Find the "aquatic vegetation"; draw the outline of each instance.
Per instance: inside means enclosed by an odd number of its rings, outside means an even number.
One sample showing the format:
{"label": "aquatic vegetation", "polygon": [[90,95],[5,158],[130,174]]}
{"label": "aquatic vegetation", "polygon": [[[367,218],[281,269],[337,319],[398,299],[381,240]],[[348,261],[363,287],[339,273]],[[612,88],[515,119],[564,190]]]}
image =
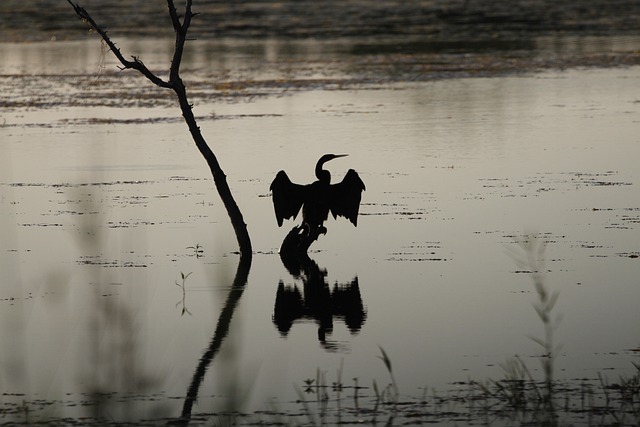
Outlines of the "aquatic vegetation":
{"label": "aquatic vegetation", "polygon": [[[317,368],[316,378],[304,380],[306,387],[303,391],[295,385],[304,417],[296,411],[278,412],[280,420],[285,419],[298,425],[364,424],[371,425],[396,422],[405,425],[413,425],[445,423],[503,425],[540,425],[549,426],[577,424],[600,425],[608,424],[628,426],[635,426],[640,420],[640,365],[634,364],[637,372],[632,376],[611,384],[601,374],[598,380],[553,381],[553,402],[548,402],[546,392],[546,381],[535,380],[527,366],[518,356],[507,360],[502,366],[506,376],[499,380],[490,380],[484,383],[472,380],[453,384],[455,388],[445,391],[429,391],[425,388],[422,395],[399,395],[394,379],[382,392],[374,382],[372,387],[361,387],[356,377],[352,385],[341,383],[342,367],[337,371],[337,380],[330,385],[326,379],[326,373]],[[383,356],[378,356],[385,364],[387,370],[392,375],[391,360],[382,348]]]}
{"label": "aquatic vegetation", "polygon": [[[339,391],[353,388],[353,399],[351,404],[333,388],[329,388],[319,369],[316,380],[305,380],[307,395],[314,394],[322,401],[321,412],[317,418],[310,410],[310,401],[297,389],[306,414],[312,425],[317,425],[316,418],[325,420],[332,414],[340,418],[341,423],[355,422],[376,425],[377,417],[387,416],[389,421],[401,419],[407,424],[450,422],[472,423],[490,420],[489,424],[501,425],[516,422],[532,425],[554,426],[578,422],[592,424],[636,425],[640,420],[640,364],[632,363],[637,371],[630,377],[620,377],[617,383],[611,384],[598,372],[598,380],[562,381],[554,379],[554,363],[560,348],[554,341],[554,332],[563,318],[553,311],[559,296],[559,291],[552,291],[545,281],[544,254],[547,242],[535,234],[528,234],[514,240],[518,248],[509,251],[518,267],[530,274],[537,297],[533,307],[543,326],[544,334],[542,338],[530,337],[542,350],[541,360],[543,379],[536,379],[527,365],[517,354],[500,365],[504,372],[503,379],[481,382],[473,380],[456,383],[457,388],[441,396],[434,391],[429,397],[426,387],[422,396],[401,396],[394,376],[391,358],[383,347],[379,347],[381,354],[378,358],[382,360],[392,382],[381,390],[374,379],[371,389],[359,386],[356,378],[353,386],[340,385]],[[335,402],[335,408],[330,407],[330,402]],[[340,367],[338,379],[343,371]]]}
{"label": "aquatic vegetation", "polygon": [[390,377],[391,381],[386,387],[381,390],[380,391],[375,380],[373,382],[373,388],[376,398],[376,402],[375,406],[377,407],[379,402],[390,404],[397,404],[400,396],[398,386],[394,376],[391,360],[382,346],[379,346],[381,354],[378,358],[382,360]]}
{"label": "aquatic vegetation", "polygon": [[187,277],[188,278],[192,273],[193,272],[190,272],[186,274],[182,272],[180,273],[181,277],[181,283],[178,283],[178,281],[175,281],[175,285],[181,288],[182,290],[182,300],[175,304],[177,308],[181,303],[182,305],[181,315],[187,314],[191,315],[191,313],[186,307],[186,287],[185,289]]}
{"label": "aquatic vegetation", "polygon": [[540,395],[542,401],[549,409],[553,409],[553,397],[554,363],[556,355],[561,347],[554,345],[554,332],[562,319],[562,315],[553,316],[552,312],[559,297],[559,291],[552,292],[545,283],[544,254],[547,244],[535,234],[527,234],[515,240],[521,252],[512,252],[513,259],[520,268],[529,270],[538,299],[533,306],[543,325],[544,333],[544,338],[529,337],[542,348],[543,352],[541,359],[544,375],[545,393]]}
{"label": "aquatic vegetation", "polygon": [[[422,351],[409,353],[403,346],[405,340],[386,340],[402,329],[393,327],[393,315],[399,312],[399,304],[388,311],[390,333],[384,336],[379,329],[385,313],[381,311],[391,302],[382,299],[390,295],[399,296],[396,302],[419,301],[415,296],[433,297],[431,301],[444,301],[452,293],[435,294],[440,289],[468,291],[496,283],[494,271],[485,270],[485,256],[471,258],[478,246],[491,252],[491,245],[500,243],[519,226],[519,221],[537,221],[543,213],[540,206],[557,208],[563,214],[539,225],[558,241],[548,248],[556,250],[562,244],[564,260],[547,259],[547,266],[562,273],[544,278],[550,286],[557,276],[574,286],[575,296],[563,287],[560,298],[553,308],[551,314],[563,309],[575,325],[572,309],[584,302],[580,299],[600,285],[589,274],[591,268],[615,285],[613,272],[626,265],[625,274],[635,267],[636,242],[620,245],[621,240],[612,235],[631,237],[638,216],[633,197],[616,198],[620,194],[628,196],[633,192],[636,175],[631,168],[621,167],[615,161],[597,162],[600,151],[596,141],[589,138],[586,144],[578,143],[563,131],[580,128],[579,134],[607,141],[608,159],[615,160],[614,143],[628,140],[617,133],[611,118],[623,116],[631,123],[638,106],[629,104],[634,99],[632,90],[606,90],[619,101],[610,105],[590,92],[590,103],[559,89],[567,88],[561,81],[571,82],[570,87],[602,87],[576,83],[573,72],[534,77],[533,79],[485,80],[479,89],[471,82],[461,82],[466,95],[443,84],[441,96],[436,89],[442,83],[410,84],[411,102],[406,102],[407,108],[398,108],[395,99],[381,93],[371,97],[355,96],[348,90],[367,82],[388,90],[389,80],[413,77],[423,80],[438,78],[436,66],[449,75],[475,72],[468,67],[473,59],[486,58],[458,55],[436,64],[438,57],[412,55],[403,44],[394,58],[376,59],[378,50],[364,56],[362,45],[340,41],[341,50],[354,52],[352,55],[337,56],[323,44],[307,56],[304,46],[267,40],[269,57],[264,56],[261,43],[250,43],[247,49],[256,49],[259,67],[241,61],[227,61],[224,53],[204,44],[193,51],[196,62],[187,64],[197,80],[188,83],[204,122],[204,130],[214,128],[223,147],[232,147],[226,156],[232,164],[247,153],[247,164],[243,168],[251,174],[246,180],[239,180],[238,189],[245,200],[258,200],[249,212],[256,215],[258,203],[268,204],[265,181],[275,173],[265,165],[274,163],[260,158],[260,168],[253,160],[269,148],[264,141],[277,141],[279,147],[296,147],[286,139],[268,137],[267,132],[260,131],[273,129],[295,131],[300,125],[289,118],[305,118],[304,124],[318,124],[318,128],[330,130],[330,139],[358,140],[359,147],[373,155],[361,167],[377,190],[375,200],[366,206],[367,221],[380,234],[380,239],[366,243],[368,252],[362,255],[373,261],[346,267],[350,259],[331,259],[331,249],[321,254],[338,277],[348,277],[357,269],[368,287],[362,289],[371,305],[371,326],[344,351],[347,356],[336,373],[335,370],[318,371],[309,386],[320,385],[319,393],[302,395],[313,413],[313,421],[301,411],[288,380],[283,385],[289,393],[281,393],[275,380],[272,389],[269,382],[282,376],[271,368],[284,366],[285,358],[279,357],[269,365],[269,346],[280,348],[290,345],[299,351],[301,342],[315,341],[311,325],[300,325],[301,333],[306,327],[310,334],[298,341],[295,335],[272,343],[261,332],[267,329],[273,289],[281,272],[272,267],[276,249],[266,244],[268,230],[260,230],[259,269],[254,270],[248,294],[237,301],[239,323],[231,323],[230,328],[216,325],[216,336],[224,336],[225,329],[233,333],[224,340],[213,338],[205,354],[208,327],[212,335],[217,310],[223,301],[218,289],[228,290],[228,282],[215,276],[220,269],[210,240],[199,231],[219,226],[203,213],[215,203],[197,194],[207,194],[209,184],[195,171],[188,150],[190,146],[173,148],[174,141],[183,141],[181,129],[171,132],[180,117],[171,117],[171,109],[155,108],[152,112],[146,106],[173,106],[174,100],[162,91],[146,90],[132,76],[107,70],[94,85],[87,85],[88,79],[96,80],[91,72],[99,62],[95,55],[82,55],[91,75],[67,77],[54,71],[66,67],[63,71],[78,69],[65,60],[77,57],[73,54],[55,53],[65,64],[46,71],[56,74],[34,77],[6,74],[6,102],[25,104],[24,118],[16,116],[24,111],[8,111],[7,144],[11,143],[7,165],[18,171],[13,176],[4,168],[3,213],[14,212],[0,228],[10,231],[2,266],[6,266],[7,282],[12,291],[1,297],[21,300],[7,301],[2,311],[33,312],[30,331],[47,331],[49,324],[54,327],[47,336],[62,345],[49,347],[36,358],[40,334],[12,332],[16,343],[6,341],[3,351],[18,356],[23,368],[44,386],[33,386],[23,398],[3,395],[2,402],[18,401],[18,407],[29,408],[29,421],[35,422],[39,399],[48,390],[74,393],[63,397],[61,412],[72,417],[91,410],[83,408],[85,395],[77,392],[73,362],[83,353],[81,346],[72,346],[77,341],[75,334],[54,332],[83,328],[83,320],[91,316],[70,315],[81,310],[79,291],[95,296],[96,302],[115,304],[127,302],[133,316],[119,315],[123,320],[134,320],[121,323],[138,336],[127,336],[124,331],[118,333],[124,343],[132,342],[139,349],[135,354],[141,359],[130,370],[119,355],[122,347],[103,353],[103,365],[90,364],[89,369],[108,368],[105,393],[113,391],[113,368],[127,369],[124,372],[140,372],[141,367],[159,374],[160,385],[140,391],[139,397],[123,393],[105,396],[103,407],[110,403],[110,416],[126,401],[131,402],[132,412],[109,420],[142,424],[139,420],[147,416],[149,426],[158,424],[158,412],[142,411],[143,400],[152,399],[167,408],[165,414],[176,418],[189,374],[197,369],[202,378],[201,392],[190,394],[189,399],[194,401],[191,425],[223,425],[226,410],[239,414],[235,419],[240,424],[276,425],[319,424],[342,420],[365,425],[394,419],[394,424],[541,424],[547,387],[538,363],[547,360],[545,348],[521,338],[522,346],[488,353],[488,359],[481,364],[504,360],[504,355],[521,354],[503,362],[503,372],[499,368],[488,368],[489,376],[496,379],[482,384],[469,380],[450,387],[446,381],[459,380],[456,375],[448,376],[444,368],[455,362],[432,357],[431,351],[450,347],[422,347]],[[585,371],[580,365],[570,371],[560,371],[560,361],[583,354],[552,359],[553,406],[559,424],[628,424],[635,420],[631,409],[626,413],[619,411],[623,401],[628,408],[637,408],[637,375],[630,377],[628,370],[618,379],[618,372],[603,371],[599,379],[594,370]],[[85,179],[86,169],[97,171],[96,183],[80,184],[83,190],[97,197],[97,207],[108,215],[96,223],[96,231],[104,235],[109,244],[92,247],[90,251],[71,252],[63,256],[65,234],[77,235],[85,230],[77,227],[78,222],[97,218],[94,209],[76,210],[78,202],[61,194],[68,184],[64,184],[79,172],[81,181]],[[527,271],[517,274],[498,266],[506,285],[496,289],[508,291],[497,296],[488,292],[484,293],[488,298],[504,297],[512,305],[504,308],[519,310],[518,320],[533,326],[533,335],[545,341],[538,315],[528,305],[539,300]],[[72,294],[41,295],[42,267],[50,254],[60,259],[55,266],[73,271]],[[187,279],[191,297],[196,297],[199,309],[194,309],[194,316],[177,318],[178,308],[171,308],[181,298],[169,279],[173,276],[179,287],[184,260],[191,263],[183,273],[194,271]],[[224,407],[222,403],[233,394],[231,383],[261,376],[252,392],[252,400],[236,393],[238,404]],[[68,154],[81,154],[86,145],[89,152],[99,154],[102,146],[108,152],[128,153],[135,144],[142,156],[120,155],[92,161],[90,155],[79,167]],[[433,308],[443,307],[443,303],[431,307],[415,302],[421,312],[407,312],[402,317],[422,326],[442,313]],[[286,372],[303,379],[306,373],[314,373],[316,361],[310,358],[295,360],[295,366],[286,367]],[[29,74],[38,72],[37,65],[51,63],[48,55],[22,55]],[[262,396],[273,396],[281,410],[240,414],[243,410],[256,411],[264,402]],[[59,304],[69,319],[53,317],[54,322],[36,322]],[[29,360],[49,359],[53,368],[46,370],[56,375],[54,379],[41,375],[38,364],[26,362]],[[396,171],[394,157],[406,152],[402,149],[410,145],[412,161]],[[397,123],[403,132],[383,144],[378,141],[387,137],[376,125],[382,122],[390,133]],[[39,273],[34,285],[28,283],[15,265],[34,266],[27,269]],[[100,332],[103,338],[110,325],[119,327],[118,319],[101,314]],[[220,58],[220,64],[241,63],[239,73],[237,68],[219,71],[227,75],[220,84],[217,66],[211,67]],[[207,262],[197,258],[195,249],[184,248],[201,240],[206,248]],[[517,171],[494,169],[481,152],[491,157],[498,154],[496,164],[513,165]],[[414,177],[420,188],[429,183],[429,192],[407,187],[401,194],[394,192]],[[545,133],[534,132],[548,122],[535,119],[553,116],[553,122],[561,124]],[[280,102],[253,102],[256,97],[286,96],[287,109]],[[250,375],[251,357],[261,360],[260,374],[275,372],[274,375]],[[384,385],[394,381],[403,394],[393,400]],[[513,154],[512,148],[525,149],[525,154],[540,154],[527,162]],[[318,139],[304,126],[294,137],[308,133],[305,144],[314,145]],[[237,346],[237,353],[226,355],[234,335],[248,347]],[[285,113],[277,121],[243,113]],[[259,144],[226,144],[240,137],[248,143],[254,134],[260,136]],[[550,85],[562,106],[553,106],[556,98],[545,98],[540,95]],[[379,173],[366,172],[381,164],[377,151],[390,160]],[[523,279],[525,289],[517,294],[509,282],[514,279]],[[372,62],[370,66],[362,66],[355,75],[345,71],[354,63]],[[156,69],[163,61],[144,53],[145,62]],[[194,182],[168,182],[164,177],[177,174]],[[220,371],[232,372],[228,388],[221,384]],[[326,127],[324,121],[307,121],[309,115],[330,119],[335,127]],[[384,284],[392,284],[393,294],[372,292]],[[160,153],[158,162],[148,160],[147,146]],[[619,82],[636,76],[637,72],[624,72],[616,75]],[[534,93],[535,105],[547,106],[543,109],[530,108],[525,100]],[[415,131],[415,125],[403,120],[415,118],[416,122],[425,125],[417,129],[415,140],[408,131]],[[516,144],[506,144],[516,134],[529,136]],[[229,102],[246,100],[249,106],[225,105],[222,96]],[[457,190],[445,199],[445,180]],[[53,50],[64,44],[51,44],[38,48],[37,52]],[[614,352],[638,343],[627,340],[619,347],[608,349]],[[8,386],[9,376],[0,375],[5,391],[15,391]],[[142,136],[131,142],[127,136],[133,128]],[[174,245],[192,232],[196,237],[177,247]],[[60,156],[34,156],[40,152],[60,151]],[[532,132],[521,132],[520,114],[526,113],[525,129]],[[536,217],[532,220],[517,215],[527,209]],[[478,379],[481,374],[470,369],[462,375]],[[236,57],[238,44],[224,45]],[[425,373],[443,367],[440,378]],[[3,419],[10,423],[21,419],[2,413]],[[460,266],[473,273],[453,276]],[[602,136],[588,125],[596,122],[602,128]],[[495,187],[481,189],[483,176]],[[446,142],[475,142],[458,148]],[[385,74],[382,63],[400,72]],[[384,343],[386,354],[382,356],[375,343]],[[637,358],[637,353],[626,353],[615,358]],[[517,109],[510,97],[517,86]],[[473,213],[465,227],[463,211]],[[477,330],[456,338],[462,343]],[[408,341],[414,340],[411,331],[402,330]],[[601,353],[593,357],[595,364],[606,358]],[[51,171],[45,176],[22,171]],[[132,262],[149,268],[126,268]],[[363,133],[371,133],[368,143],[362,142]],[[438,326],[448,327],[444,330],[452,336],[451,323]],[[571,167],[561,162],[564,155],[571,161]],[[321,354],[313,345],[307,354]],[[555,205],[561,198],[574,203]],[[47,168],[42,168],[38,158],[45,158]],[[78,409],[67,411],[65,405],[77,405]],[[476,351],[487,357],[486,346]],[[591,75],[593,81],[610,75]],[[489,139],[496,139],[496,146],[486,145]],[[381,181],[389,183],[389,189],[378,186]],[[13,287],[23,286],[24,292],[14,292]],[[29,158],[29,168],[18,160]],[[498,212],[497,219],[482,214]],[[297,93],[303,90],[317,90],[312,94]],[[496,115],[495,108],[511,113]],[[378,91],[357,91],[370,96]],[[123,52],[131,49],[123,39]],[[633,313],[633,300],[625,308]],[[570,127],[567,118],[579,121]],[[586,149],[594,156],[580,156]],[[524,356],[533,349],[534,359]],[[422,384],[438,385],[437,391]],[[596,368],[609,368],[603,361]],[[337,68],[324,72],[328,64]],[[221,260],[224,264],[235,258],[229,257]],[[297,154],[291,153],[291,162],[295,162]],[[554,333],[554,342],[558,343],[558,331]],[[533,144],[535,141],[547,141],[548,144]],[[335,353],[325,357],[335,361]],[[324,419],[316,415],[324,409]],[[589,167],[581,160],[590,158]],[[425,138],[425,144],[412,144]],[[389,369],[395,378],[389,382]],[[69,377],[71,383],[57,380]],[[578,264],[590,269],[582,272]],[[29,46],[19,47],[33,53]],[[108,112],[99,107],[108,104]],[[21,224],[13,231],[13,222]],[[400,94],[399,86],[391,90]],[[74,119],[75,109],[81,116]],[[197,278],[198,289],[192,289]],[[274,80],[261,80],[262,75]],[[578,274],[565,274],[567,269]],[[147,51],[144,43],[139,51]],[[322,76],[322,79],[310,79],[313,76]],[[457,202],[454,209],[448,202]],[[456,314],[456,321],[465,311]],[[525,334],[516,331],[519,339]],[[594,342],[601,337],[593,334]],[[570,377],[566,382],[557,378]],[[124,185],[125,180],[136,185]],[[220,357],[214,355],[220,347]],[[13,365],[6,365],[15,373]],[[489,101],[500,101],[494,106]]]}
{"label": "aquatic vegetation", "polygon": [[192,256],[195,256],[196,258],[200,258],[204,256],[204,250],[202,246],[198,243],[196,245],[187,247],[185,248],[192,250]]}

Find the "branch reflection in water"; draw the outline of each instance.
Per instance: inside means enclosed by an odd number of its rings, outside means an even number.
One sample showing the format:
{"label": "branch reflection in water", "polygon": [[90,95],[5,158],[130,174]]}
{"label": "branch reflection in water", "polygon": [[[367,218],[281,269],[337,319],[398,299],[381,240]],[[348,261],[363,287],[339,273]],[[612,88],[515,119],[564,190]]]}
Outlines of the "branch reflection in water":
{"label": "branch reflection in water", "polygon": [[327,335],[331,335],[333,328],[333,322],[334,318],[344,321],[351,334],[357,334],[360,330],[366,319],[367,314],[362,301],[357,275],[349,284],[335,284],[331,290],[326,280],[327,270],[322,268],[304,252],[296,250],[300,227],[294,227],[285,238],[280,251],[280,257],[285,267],[294,278],[303,282],[302,294],[297,285],[287,286],[280,280],[277,289],[273,317],[273,321],[283,337],[287,336],[295,321],[302,320],[314,320],[318,325],[318,340],[323,348],[330,351],[336,351],[342,349],[338,343],[327,340]]}
{"label": "branch reflection in water", "polygon": [[193,375],[192,379],[187,391],[180,419],[180,425],[188,425],[190,421],[193,405],[197,399],[199,390],[208,368],[221,347],[224,340],[228,336],[230,323],[236,308],[246,286],[251,265],[251,257],[240,257],[238,266],[235,277],[224,305],[217,322],[215,331],[208,347],[202,355]]}
{"label": "branch reflection in water", "polygon": [[[333,331],[333,317],[342,318],[353,335],[360,330],[366,318],[366,313],[361,299],[357,276],[347,285],[336,284],[331,292],[325,280],[327,273],[305,254],[295,250],[287,250],[292,244],[297,246],[299,227],[294,227],[284,240],[280,253],[284,265],[294,277],[304,282],[304,299],[296,286],[288,290],[281,281],[278,287],[273,320],[285,336],[295,320],[307,318],[315,319],[319,323],[318,337],[323,347],[328,350],[338,350],[339,346],[326,340],[326,335]],[[199,390],[208,369],[229,333],[230,322],[247,283],[251,265],[251,257],[240,257],[237,271],[225,303],[217,322],[215,331],[208,347],[200,358],[187,391],[178,425],[188,425],[191,419],[193,405],[197,401]]]}

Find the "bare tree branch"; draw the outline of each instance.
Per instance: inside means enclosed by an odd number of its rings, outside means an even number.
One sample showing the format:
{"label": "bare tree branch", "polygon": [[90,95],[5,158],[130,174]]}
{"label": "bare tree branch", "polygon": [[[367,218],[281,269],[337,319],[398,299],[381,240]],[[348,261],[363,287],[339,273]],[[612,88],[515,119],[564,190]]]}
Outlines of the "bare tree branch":
{"label": "bare tree branch", "polygon": [[182,26],[179,20],[179,17],[177,13],[176,9],[172,0],[167,0],[168,7],[173,26],[176,33],[177,34],[181,32],[182,30]]}
{"label": "bare tree branch", "polygon": [[108,36],[106,32],[97,24],[85,9],[69,0],[67,0],[72,6],[79,17],[88,23],[90,27],[98,33],[106,43],[125,69],[136,69],[155,84],[161,87],[172,89],[177,96],[183,116],[198,150],[207,162],[213,177],[215,185],[229,216],[237,238],[242,262],[250,262],[252,255],[252,248],[248,231],[241,212],[236,204],[226,180],[226,176],[221,168],[215,155],[203,137],[198,126],[186,93],[186,88],[180,77],[179,72],[183,51],[192,17],[196,15],[191,11],[192,1],[186,0],[185,13],[181,24],[173,0],[167,0],[170,15],[176,35],[176,43],[169,74],[169,80],[165,81],[157,76],[146,67],[140,59],[134,56],[132,61],[126,60],[120,51]]}
{"label": "bare tree branch", "polygon": [[185,13],[182,24],[180,22],[174,4],[173,0],[167,0],[170,13],[176,34],[176,39],[174,55],[172,60],[169,79],[174,84],[178,84],[179,79],[179,69],[186,39],[186,35],[190,25],[191,19],[193,15],[191,10],[192,2],[191,0],[186,0]]}

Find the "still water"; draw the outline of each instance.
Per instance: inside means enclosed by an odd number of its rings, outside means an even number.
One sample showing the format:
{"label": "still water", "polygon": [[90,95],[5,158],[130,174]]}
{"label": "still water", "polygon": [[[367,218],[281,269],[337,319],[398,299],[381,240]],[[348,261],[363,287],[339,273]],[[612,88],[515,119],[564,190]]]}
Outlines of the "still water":
{"label": "still water", "polygon": [[[373,82],[322,55],[280,58],[277,45],[266,44],[256,56],[248,49],[220,49],[215,57],[200,56],[187,63],[183,76],[192,92],[201,130],[218,156],[249,229],[255,252],[246,287],[235,294],[228,333],[202,379],[194,413],[219,411],[228,395],[239,395],[244,409],[284,408],[298,397],[295,388],[322,371],[327,380],[368,386],[390,382],[378,348],[386,349],[402,396],[419,396],[426,389],[449,390],[461,381],[503,377],[501,362],[520,354],[539,377],[541,348],[529,338],[543,335],[543,327],[532,306],[537,298],[529,273],[514,261],[515,241],[524,233],[535,233],[545,243],[545,284],[560,295],[553,315],[562,315],[554,340],[562,345],[556,364],[557,379],[597,378],[599,372],[614,378],[632,372],[640,347],[640,260],[640,168],[640,67],[570,70],[495,77]],[[0,304],[0,385],[7,405],[25,400],[57,402],[46,406],[49,414],[76,413],[91,393],[127,393],[112,410],[115,419],[143,403],[169,417],[178,416],[199,363],[216,335],[218,318],[227,307],[238,260],[235,238],[205,164],[194,147],[173,98],[132,72],[114,72],[115,64],[95,43],[67,42],[2,46],[0,140],[1,269]],[[336,307],[331,328],[313,317],[318,296],[284,268],[277,251],[292,222],[277,227],[268,185],[282,168],[295,183],[311,183],[316,160],[324,153],[350,154],[326,164],[337,181],[352,167],[366,183],[358,226],[332,220],[310,254],[332,295],[357,312],[355,319]],[[296,287],[309,308],[291,326],[275,324],[279,283],[291,294]],[[154,68],[163,66],[169,41],[150,45],[133,41],[124,46],[151,52],[143,59]]]}

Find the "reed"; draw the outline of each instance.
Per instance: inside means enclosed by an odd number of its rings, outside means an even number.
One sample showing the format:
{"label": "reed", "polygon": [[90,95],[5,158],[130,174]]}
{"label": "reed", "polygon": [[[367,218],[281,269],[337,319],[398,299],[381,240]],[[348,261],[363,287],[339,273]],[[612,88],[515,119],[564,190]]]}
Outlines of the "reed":
{"label": "reed", "polygon": [[[543,326],[543,337],[528,336],[530,339],[540,346],[543,352],[541,360],[544,376],[544,393],[537,394],[543,404],[548,410],[553,411],[554,379],[554,366],[556,355],[561,347],[554,343],[554,333],[562,319],[562,315],[556,315],[553,311],[559,296],[559,292],[550,290],[545,281],[545,260],[544,255],[547,243],[536,234],[526,234],[514,241],[518,248],[510,253],[517,265],[522,269],[528,270],[538,299],[533,303],[533,307]],[[522,361],[518,359],[522,369],[527,370]]]}
{"label": "reed", "polygon": [[391,382],[384,388],[380,392],[374,379],[373,385],[376,395],[376,399],[380,402],[393,405],[397,404],[399,399],[399,390],[393,371],[391,360],[382,346],[379,346],[381,354],[378,358],[382,360],[389,375]]}
{"label": "reed", "polygon": [[[400,420],[415,424],[426,423],[456,423],[514,424],[552,426],[585,422],[589,425],[613,424],[618,425],[640,425],[640,364],[634,363],[636,371],[631,377],[622,377],[613,385],[599,373],[597,380],[582,379],[580,384],[570,381],[557,381],[554,375],[556,358],[561,348],[555,341],[555,333],[563,317],[555,311],[560,292],[551,289],[547,283],[545,264],[546,242],[537,234],[527,234],[515,240],[515,247],[510,248],[510,254],[518,267],[529,273],[536,295],[533,308],[542,325],[543,333],[541,337],[532,336],[528,337],[539,346],[543,377],[537,380],[523,359],[518,355],[508,358],[501,366],[505,376],[500,379],[483,382],[468,380],[466,390],[451,391],[444,396],[435,392],[430,397],[424,392],[421,397],[406,397],[400,402],[399,388],[394,374],[392,361],[385,349],[379,345],[381,359],[390,378],[390,383],[382,389],[374,379],[371,388],[359,387],[356,379],[354,385],[353,402],[350,407],[340,394],[332,396],[323,395],[324,404],[321,418],[312,418],[308,401],[302,401],[309,418],[314,426],[318,419],[325,420],[329,411],[326,402],[336,402],[337,412],[348,408],[358,423],[376,425],[381,417],[388,417],[387,423]],[[314,385],[328,393],[324,380],[318,377]],[[343,367],[342,363],[337,376],[340,385]],[[307,380],[308,387],[314,380]]]}

